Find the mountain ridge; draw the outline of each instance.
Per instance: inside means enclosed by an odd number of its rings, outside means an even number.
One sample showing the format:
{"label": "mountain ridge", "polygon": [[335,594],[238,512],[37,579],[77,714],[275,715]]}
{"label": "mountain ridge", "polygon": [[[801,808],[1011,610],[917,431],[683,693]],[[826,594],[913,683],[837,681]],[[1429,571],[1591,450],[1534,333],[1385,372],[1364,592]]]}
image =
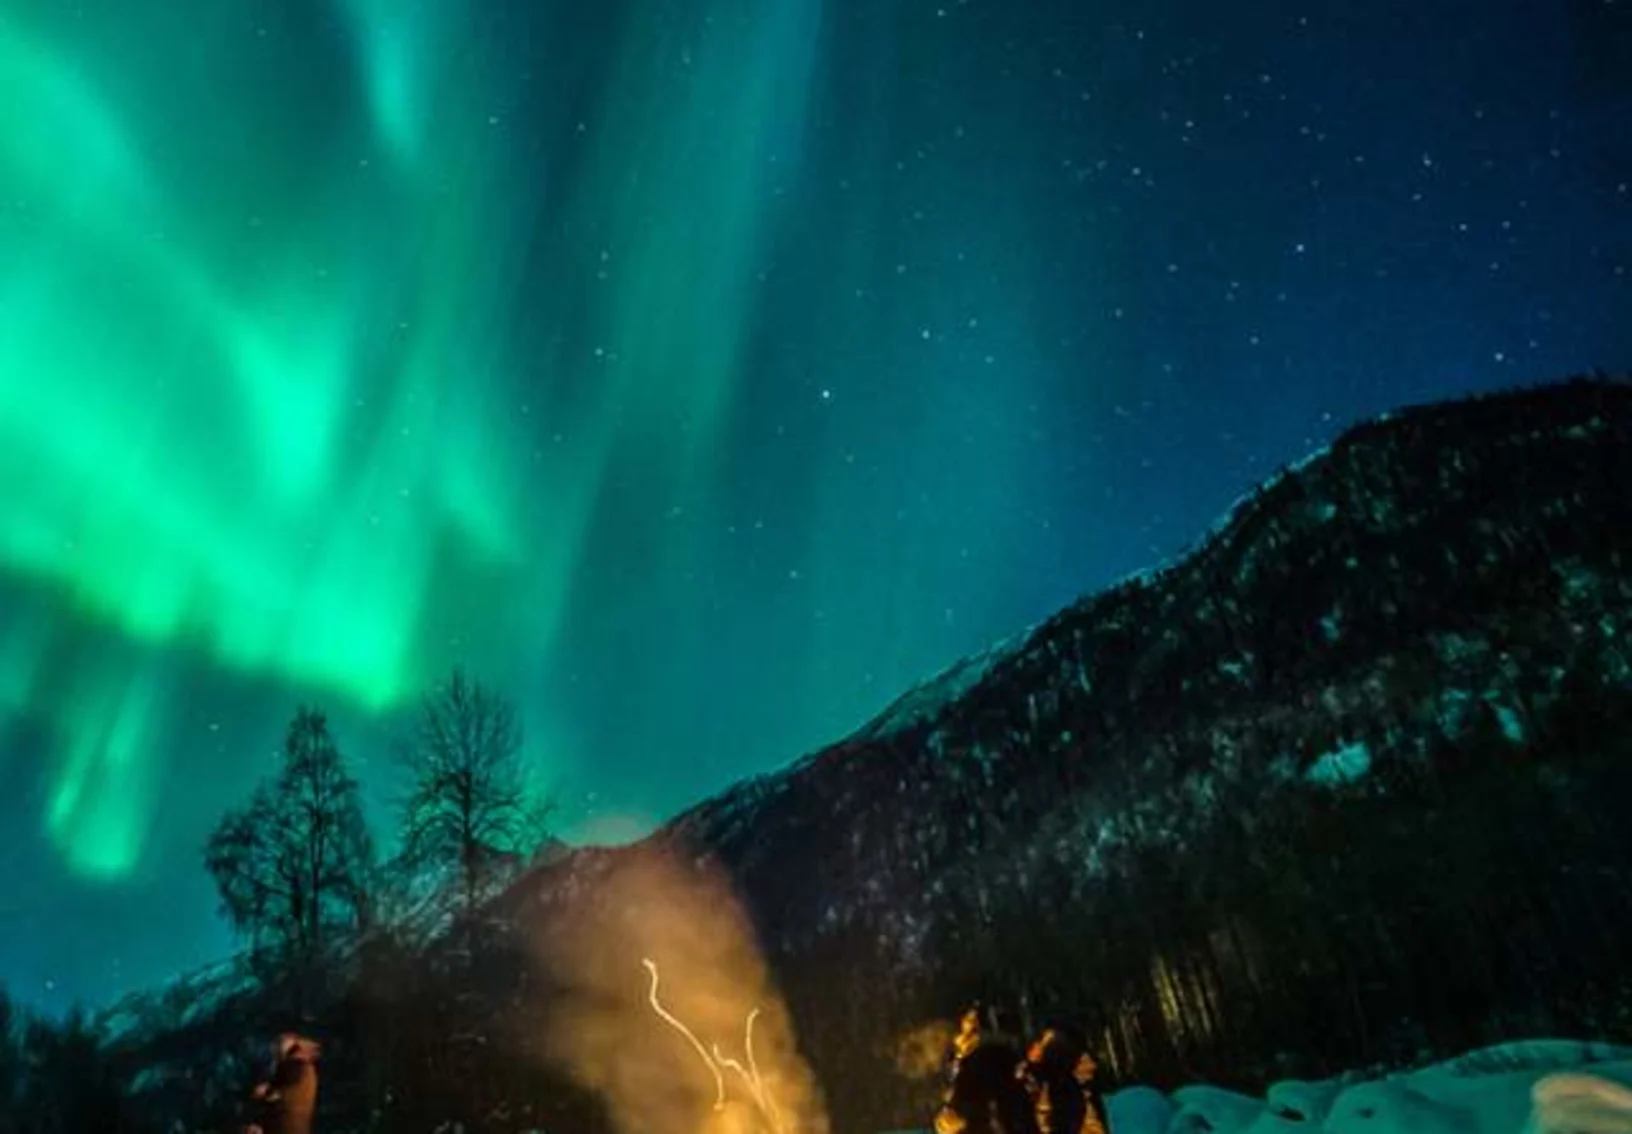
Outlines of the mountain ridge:
{"label": "mountain ridge", "polygon": [[[1328,445],[1279,470],[1233,504],[1199,542],[1187,546],[1159,567],[1139,570],[1102,589],[1091,592],[1023,631],[1000,639],[987,648],[959,658],[934,675],[908,689],[851,733],[771,771],[753,776],[687,808],[658,827],[648,838],[659,838],[672,827],[689,825],[693,816],[721,803],[743,788],[769,778],[790,775],[827,754],[906,731],[942,713],[993,676],[993,671],[1019,664],[1029,648],[1057,624],[1095,610],[1124,595],[1159,585],[1166,579],[1210,559],[1249,558],[1252,549],[1246,535],[1255,532],[1273,506],[1285,506],[1282,499],[1303,475],[1330,460],[1345,457],[1382,431],[1412,432],[1467,424],[1463,415],[1487,409],[1494,418],[1503,409],[1532,400],[1584,399],[1583,408],[1606,396],[1632,402],[1632,379],[1611,379],[1601,376],[1572,378],[1563,383],[1493,392],[1473,398],[1446,402],[1429,402],[1389,411],[1350,427]],[[1565,428],[1581,431],[1608,426],[1596,409],[1582,408],[1581,420]],[[1531,439],[1542,439],[1543,431],[1528,429]]]}
{"label": "mountain ridge", "polygon": [[[1277,890],[1277,861],[1387,906],[1408,875],[1369,873],[1320,829],[1371,811],[1409,847],[1423,807],[1451,813],[1499,859],[1521,845],[1466,801],[1442,803],[1475,745],[1503,769],[1516,752],[1559,753],[1565,700],[1621,695],[1630,680],[1621,640],[1632,627],[1632,505],[1616,485],[1632,482],[1632,385],[1598,378],[1404,409],[1348,429],[1329,446],[1268,479],[1185,555],[1072,603],[1008,644],[949,667],[844,739],[691,807],[625,853],[707,861],[733,879],[808,1031],[826,1033],[835,983],[864,982],[883,1025],[852,1024],[844,1042],[820,1037],[824,1075],[845,1082],[863,1073],[841,1050],[874,1050],[883,1037],[978,991],[1093,1019],[1112,1074],[1159,1079],[1229,1038],[1222,1004],[1271,1000],[1265,958],[1291,948],[1271,919],[1232,914],[1261,901],[1253,886]],[[1379,1029],[1364,1010],[1344,1008],[1349,1058],[1398,1058],[1419,1028],[1407,1020]],[[1135,916],[1148,948],[1106,946],[1098,963],[1072,937]],[[1340,956],[1355,990],[1404,980],[1404,964]],[[1500,1037],[1443,1017],[1426,1025],[1429,1045],[1446,1049]],[[556,907],[547,873],[512,889],[518,925],[528,904]],[[1009,958],[1013,927],[1051,921],[1032,961]],[[1257,1018],[1257,1054],[1234,1064],[1239,1075],[1273,1060],[1275,1022]],[[1296,887],[1275,899],[1302,918],[1330,901]],[[1345,876],[1290,856],[1292,846],[1344,863]],[[1619,771],[1570,766],[1581,784]],[[1434,855],[1451,854],[1437,829],[1424,835]],[[597,853],[595,874],[617,870],[616,854]],[[1300,954],[1288,962],[1314,973],[1323,963]],[[1616,843],[1611,860],[1622,871],[1631,853]],[[1202,1065],[1228,1072],[1216,1049]],[[1553,947],[1538,922],[1534,948]],[[1517,1014],[1541,1012],[1535,996]]]}

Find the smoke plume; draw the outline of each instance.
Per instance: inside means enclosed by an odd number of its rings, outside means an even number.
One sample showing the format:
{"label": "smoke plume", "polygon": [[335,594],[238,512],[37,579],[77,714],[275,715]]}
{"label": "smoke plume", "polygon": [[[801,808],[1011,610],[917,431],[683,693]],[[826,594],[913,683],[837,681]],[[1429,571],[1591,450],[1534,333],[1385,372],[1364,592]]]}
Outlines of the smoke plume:
{"label": "smoke plume", "polygon": [[934,1020],[910,1031],[898,1038],[895,1054],[895,1063],[897,1072],[909,1080],[920,1081],[932,1079],[942,1074],[946,1065],[947,1054],[957,1030],[950,1020]]}
{"label": "smoke plume", "polygon": [[551,1057],[602,1098],[622,1134],[827,1134],[827,1119],[816,1081],[798,1051],[791,1018],[773,983],[747,920],[724,878],[649,853],[606,873],[542,943],[544,966],[558,986],[549,1014],[547,1049]]}

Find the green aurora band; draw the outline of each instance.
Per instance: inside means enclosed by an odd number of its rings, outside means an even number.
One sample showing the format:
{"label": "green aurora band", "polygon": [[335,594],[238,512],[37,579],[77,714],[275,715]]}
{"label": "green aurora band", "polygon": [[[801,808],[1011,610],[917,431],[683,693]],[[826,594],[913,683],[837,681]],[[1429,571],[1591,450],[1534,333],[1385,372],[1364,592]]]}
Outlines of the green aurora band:
{"label": "green aurora band", "polygon": [[[707,486],[713,439],[742,376],[744,331],[781,180],[794,176],[819,39],[819,0],[702,4],[686,50],[633,16],[591,107],[525,136],[506,119],[525,75],[492,64],[495,34],[450,0],[345,0],[335,13],[310,5],[22,2],[0,14],[0,585],[30,595],[0,627],[0,717],[49,703],[57,740],[45,827],[68,864],[86,878],[121,879],[139,867],[159,785],[177,650],[251,681],[286,683],[376,714],[398,708],[447,662],[449,643],[507,642],[516,667],[549,650],[576,582],[602,483],[624,461],[661,484]],[[574,262],[551,266],[560,289],[520,296],[538,223],[559,224]],[[90,655],[62,644],[89,624],[111,645]],[[305,68],[289,68],[287,42],[318,42]],[[530,350],[512,346],[517,305],[525,304]]]}

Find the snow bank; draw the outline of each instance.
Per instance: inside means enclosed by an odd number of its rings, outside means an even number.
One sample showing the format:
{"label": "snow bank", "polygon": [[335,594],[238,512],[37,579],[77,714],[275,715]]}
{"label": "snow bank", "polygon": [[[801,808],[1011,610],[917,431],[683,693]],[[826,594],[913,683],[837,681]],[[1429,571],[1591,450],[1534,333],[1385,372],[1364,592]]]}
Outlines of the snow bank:
{"label": "snow bank", "polygon": [[[1588,1095],[1596,1101],[1616,1099],[1616,1086],[1632,1085],[1632,1060],[1586,1063],[1567,1073],[1546,1064],[1484,1074],[1448,1073],[1440,1067],[1351,1087],[1337,1098],[1324,1125],[1325,1134],[1516,1134],[1530,1125],[1571,1134],[1586,1134],[1586,1128],[1568,1128],[1579,1111],[1570,1100]],[[1632,1131],[1632,1111],[1626,1111],[1622,1120]]]}
{"label": "snow bank", "polygon": [[1594,1074],[1574,1072],[1551,1074],[1539,1081],[1532,1093],[1532,1110],[1525,1134],[1632,1134],[1632,1090],[1622,1083]]}
{"label": "snow bank", "polygon": [[1205,1084],[1182,1087],[1170,1095],[1141,1085],[1112,1092],[1104,1100],[1111,1134],[1349,1134],[1632,1134],[1632,1047],[1564,1040],[1528,1040],[1482,1048],[1448,1061],[1380,1078],[1364,1079],[1354,1075],[1319,1081],[1290,1080],[1272,1085],[1262,1099]]}
{"label": "snow bank", "polygon": [[1113,1093],[1105,1100],[1112,1134],[1312,1134],[1317,1130],[1324,1134],[1632,1134],[1632,1047],[1562,1040],[1529,1040],[1483,1048],[1448,1061],[1376,1079],[1341,1078],[1319,1081],[1291,1080],[1274,1084],[1262,1099],[1209,1085],[1190,1085],[1167,1094],[1138,1086]]}
{"label": "snow bank", "polygon": [[1168,1127],[1168,1134],[1241,1134],[1254,1125],[1265,1109],[1266,1101],[1206,1084],[1182,1087],[1173,1093],[1176,1112]]}
{"label": "snow bank", "polygon": [[1136,1086],[1111,1093],[1104,1100],[1108,1126],[1118,1134],[1165,1134],[1176,1113],[1175,1105],[1166,1095],[1152,1088]]}

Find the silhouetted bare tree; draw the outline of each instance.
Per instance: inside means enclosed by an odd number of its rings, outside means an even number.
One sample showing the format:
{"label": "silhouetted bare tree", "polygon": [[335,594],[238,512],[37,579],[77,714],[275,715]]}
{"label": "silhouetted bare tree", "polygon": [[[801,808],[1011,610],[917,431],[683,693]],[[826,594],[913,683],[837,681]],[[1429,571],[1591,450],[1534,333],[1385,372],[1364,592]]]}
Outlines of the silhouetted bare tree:
{"label": "silhouetted bare tree", "polygon": [[417,727],[399,755],[410,784],[402,809],[403,858],[413,868],[434,867],[456,872],[461,891],[462,912],[467,922],[506,864],[523,865],[546,839],[550,802],[530,785],[521,756],[522,732],[513,703],[456,669],[446,683],[423,700]]}
{"label": "silhouetted bare tree", "polygon": [[208,840],[205,860],[221,895],[223,912],[236,930],[249,938],[257,950],[271,946],[280,961],[317,962],[332,931],[360,928],[368,911],[367,886],[374,853],[362,812],[357,782],[349,775],[322,713],[305,707],[298,712],[286,733],[282,765],[275,776],[257,787],[248,805],[225,815]]}

